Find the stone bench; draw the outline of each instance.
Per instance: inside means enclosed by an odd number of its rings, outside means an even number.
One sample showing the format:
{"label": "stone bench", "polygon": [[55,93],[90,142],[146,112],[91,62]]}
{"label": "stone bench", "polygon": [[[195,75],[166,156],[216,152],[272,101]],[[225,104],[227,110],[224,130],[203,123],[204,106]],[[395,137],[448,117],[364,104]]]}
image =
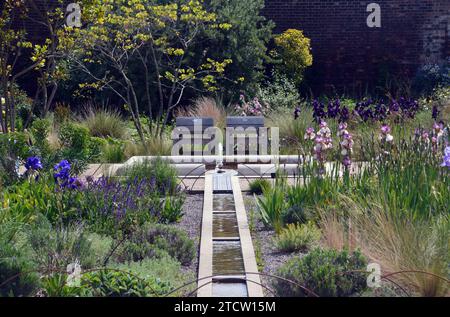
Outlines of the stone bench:
{"label": "stone bench", "polygon": [[[259,129],[264,127],[265,121],[264,117],[260,116],[254,117],[231,116],[227,118],[226,123],[227,129],[226,133],[227,145],[226,154],[229,155],[250,154],[259,154],[259,138],[262,137],[267,139],[266,129]],[[234,139],[230,142],[229,138]]]}
{"label": "stone bench", "polygon": [[182,148],[181,153],[176,154],[183,155],[190,155],[201,156],[206,146],[211,140],[211,136],[207,132],[208,129],[214,127],[214,122],[213,118],[209,117],[203,117],[199,118],[193,117],[177,117],[176,120],[176,126],[172,132],[172,140],[174,145],[183,139],[190,138],[191,141],[190,146],[190,152],[184,153]]}

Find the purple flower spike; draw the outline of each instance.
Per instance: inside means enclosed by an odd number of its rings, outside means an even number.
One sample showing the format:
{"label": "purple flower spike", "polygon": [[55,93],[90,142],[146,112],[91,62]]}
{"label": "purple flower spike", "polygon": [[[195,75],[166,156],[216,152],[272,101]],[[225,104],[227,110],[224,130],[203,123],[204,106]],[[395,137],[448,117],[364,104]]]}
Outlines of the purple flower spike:
{"label": "purple flower spike", "polygon": [[450,168],[450,146],[448,146],[445,148],[443,162],[441,165],[442,167],[446,167]]}

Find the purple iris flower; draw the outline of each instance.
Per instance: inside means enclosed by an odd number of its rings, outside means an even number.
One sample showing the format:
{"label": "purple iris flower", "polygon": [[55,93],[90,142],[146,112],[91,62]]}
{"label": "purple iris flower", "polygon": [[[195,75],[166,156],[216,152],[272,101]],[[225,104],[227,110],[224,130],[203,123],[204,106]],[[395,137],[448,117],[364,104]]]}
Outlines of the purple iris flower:
{"label": "purple iris flower", "polygon": [[35,171],[39,170],[43,168],[43,166],[40,160],[40,158],[33,156],[35,157],[29,157],[26,162],[25,167],[27,170],[31,170]]}

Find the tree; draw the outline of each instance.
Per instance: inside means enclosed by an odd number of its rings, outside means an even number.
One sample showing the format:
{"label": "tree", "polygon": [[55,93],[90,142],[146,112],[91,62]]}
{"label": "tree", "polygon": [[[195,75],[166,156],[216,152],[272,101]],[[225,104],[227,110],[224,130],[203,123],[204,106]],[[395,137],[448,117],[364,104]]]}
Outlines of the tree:
{"label": "tree", "polygon": [[[34,109],[37,103],[41,103],[40,115],[45,117],[54,101],[59,86],[58,83],[67,78],[68,74],[67,68],[67,64],[58,48],[59,39],[57,31],[64,27],[65,21],[65,0],[24,0],[29,12],[34,14],[28,14],[27,18],[33,22],[36,26],[41,27],[46,33],[46,37],[43,45],[35,44],[35,50],[38,50],[40,55],[45,59],[45,64],[41,67],[37,67],[36,70],[39,74],[38,82],[38,86],[30,114],[25,126],[29,124]],[[36,59],[35,55],[32,59]]]}
{"label": "tree", "polygon": [[221,82],[220,90],[217,92],[224,101],[229,102],[234,99],[237,99],[241,91],[255,90],[255,84],[262,79],[265,68],[264,63],[270,60],[267,54],[267,45],[272,37],[272,30],[275,24],[271,21],[267,21],[265,17],[260,14],[264,6],[264,0],[230,0],[226,1],[220,0],[206,0],[208,8],[217,14],[217,19],[219,23],[224,22],[232,25],[230,30],[215,29],[211,29],[202,35],[202,39],[196,53],[200,55],[206,51],[209,55],[215,58],[228,58],[234,61],[228,66],[224,74],[225,80]]}
{"label": "tree", "polygon": [[[34,45],[25,39],[27,34],[23,26],[18,22],[25,19],[27,11],[24,2],[19,0],[6,0],[1,8],[0,17],[0,90],[3,95],[0,104],[0,128],[3,133],[12,132],[16,131],[16,115],[15,98],[17,90],[16,85],[17,80],[21,77],[35,69],[44,65],[45,61],[41,50],[39,46]],[[32,63],[25,66],[19,66],[19,60],[26,51],[32,51]]]}
{"label": "tree", "polygon": [[274,53],[276,57],[281,58],[281,71],[294,80],[298,85],[303,79],[303,73],[306,68],[312,65],[313,59],[311,52],[310,39],[304,36],[302,31],[294,29],[289,29],[279,35],[275,36],[274,40],[277,47]]}
{"label": "tree", "polygon": [[[0,17],[0,90],[4,96],[0,105],[0,127],[3,132],[16,131],[16,114],[17,80],[33,71],[37,71],[39,75],[38,82],[38,88],[30,110],[30,114],[25,126],[29,124],[34,109],[37,103],[42,104],[41,114],[45,115],[53,101],[58,87],[58,81],[64,78],[65,74],[63,68],[58,65],[62,57],[57,50],[58,44],[57,31],[64,23],[63,0],[51,1],[51,5],[47,5],[47,1],[40,1],[38,6],[35,0],[6,0],[1,8]],[[48,36],[41,44],[31,42],[27,40],[27,33],[23,22],[29,19],[38,26],[44,26]],[[36,14],[37,18],[33,18],[34,15],[30,15],[30,11]]]}
{"label": "tree", "polygon": [[[217,60],[210,58],[206,55],[193,59],[191,48],[195,45],[201,33],[208,29],[229,29],[231,25],[224,23],[217,23],[217,15],[205,9],[203,0],[180,0],[162,4],[158,1],[138,0],[92,0],[83,2],[83,20],[85,24],[82,29],[65,28],[64,42],[60,45],[66,49],[67,55],[74,64],[91,78],[91,82],[80,84],[81,88],[109,89],[122,101],[131,115],[141,141],[145,144],[145,131],[140,118],[143,108],[150,118],[148,131],[161,135],[172,111],[179,106],[186,89],[215,91],[218,80],[232,60],[228,59]],[[143,85],[145,92],[145,98],[139,98],[138,91]],[[154,131],[151,119],[156,119],[158,123]],[[95,68],[96,65],[103,65],[102,69]],[[200,89],[196,83],[201,83]],[[134,70],[139,69],[138,75]]]}

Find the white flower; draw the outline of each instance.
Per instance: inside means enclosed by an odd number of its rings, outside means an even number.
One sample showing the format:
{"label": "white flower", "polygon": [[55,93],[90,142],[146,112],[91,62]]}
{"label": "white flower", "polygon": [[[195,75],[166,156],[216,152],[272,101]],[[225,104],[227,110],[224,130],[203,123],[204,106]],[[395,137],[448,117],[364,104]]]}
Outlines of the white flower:
{"label": "white flower", "polygon": [[341,153],[342,156],[346,156],[348,153],[349,152],[345,149],[344,148],[341,152]]}
{"label": "white flower", "polygon": [[386,142],[390,142],[389,143],[393,141],[394,137],[392,135],[388,134],[386,136]]}

